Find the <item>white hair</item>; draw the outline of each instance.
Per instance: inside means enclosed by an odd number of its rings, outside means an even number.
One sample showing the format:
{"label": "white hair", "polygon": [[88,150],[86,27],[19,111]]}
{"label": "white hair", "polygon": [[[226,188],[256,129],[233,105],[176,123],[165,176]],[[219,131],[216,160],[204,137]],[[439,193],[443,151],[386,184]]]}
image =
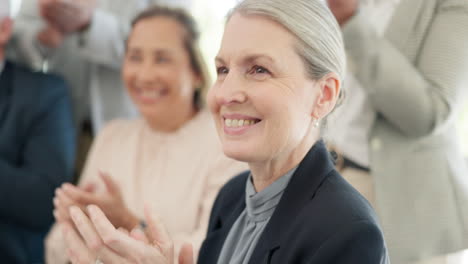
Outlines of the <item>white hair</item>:
{"label": "white hair", "polygon": [[2,19],[6,17],[10,17],[11,15],[10,0],[0,0],[0,19]]}
{"label": "white hair", "polygon": [[240,13],[246,15],[257,15],[264,16],[280,24],[292,33],[299,40],[295,49],[304,62],[307,74],[312,79],[317,80],[332,72],[336,73],[342,81],[346,71],[346,58],[343,41],[340,28],[335,18],[323,0],[244,0],[233,9],[228,16],[228,20],[236,13]]}

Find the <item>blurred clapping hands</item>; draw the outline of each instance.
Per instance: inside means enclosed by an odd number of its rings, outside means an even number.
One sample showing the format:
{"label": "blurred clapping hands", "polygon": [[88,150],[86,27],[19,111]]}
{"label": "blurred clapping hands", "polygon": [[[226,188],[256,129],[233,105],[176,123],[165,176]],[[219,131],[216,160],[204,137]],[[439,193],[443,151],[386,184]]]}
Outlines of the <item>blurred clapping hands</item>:
{"label": "blurred clapping hands", "polygon": [[54,217],[59,224],[67,222],[71,224],[71,218],[69,212],[70,207],[75,206],[85,211],[86,206],[93,204],[100,208],[114,226],[124,228],[129,231],[139,224],[139,220],[126,206],[123,199],[120,188],[116,182],[106,173],[100,172],[100,177],[105,187],[103,191],[98,191],[95,183],[89,183],[82,186],[77,186],[67,183],[56,189],[55,196],[53,201],[54,205]]}
{"label": "blurred clapping hands", "polygon": [[37,36],[37,37],[41,44],[49,48],[56,48],[61,45],[66,35],[82,31],[86,29],[90,25],[94,11],[96,7],[96,0],[39,0],[38,5],[40,14],[45,21],[47,25]]}

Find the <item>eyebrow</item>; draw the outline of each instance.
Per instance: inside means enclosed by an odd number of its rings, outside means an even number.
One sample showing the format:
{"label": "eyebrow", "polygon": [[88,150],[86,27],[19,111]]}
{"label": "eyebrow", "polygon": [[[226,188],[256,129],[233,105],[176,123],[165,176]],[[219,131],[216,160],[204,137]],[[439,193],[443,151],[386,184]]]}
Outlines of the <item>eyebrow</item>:
{"label": "eyebrow", "polygon": [[[170,50],[161,48],[157,48],[152,51],[152,54],[157,55],[163,54],[164,55],[171,54],[172,52]],[[129,47],[127,48],[127,52],[136,52],[140,53],[142,52],[142,48],[138,46],[136,47]]]}
{"label": "eyebrow", "polygon": [[[267,55],[263,54],[252,54],[242,58],[241,61],[244,63],[251,63],[259,59],[265,59],[269,61],[270,63],[275,64],[275,60],[271,57]],[[216,56],[215,61],[221,64],[226,64],[223,58]]]}

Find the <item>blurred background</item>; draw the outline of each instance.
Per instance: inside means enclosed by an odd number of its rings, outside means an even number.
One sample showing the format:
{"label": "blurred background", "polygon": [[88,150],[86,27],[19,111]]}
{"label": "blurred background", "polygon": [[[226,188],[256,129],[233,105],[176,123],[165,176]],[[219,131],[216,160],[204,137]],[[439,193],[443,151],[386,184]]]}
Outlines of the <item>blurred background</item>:
{"label": "blurred background", "polygon": [[[193,0],[191,11],[197,20],[202,33],[200,42],[203,54],[206,58],[208,63],[213,62],[219,46],[224,24],[226,14],[239,0],[225,0],[221,1],[203,0]],[[459,117],[458,128],[461,139],[463,151],[468,160],[468,101],[464,107],[463,114]],[[32,1],[30,0],[13,0],[12,11],[13,15],[17,14],[20,10],[22,1]],[[209,67],[211,76],[214,76],[215,68],[213,63]]]}
{"label": "blurred background", "polygon": [[[12,41],[13,45],[20,47],[19,43],[26,43],[29,41],[30,46],[20,46],[26,51],[37,49],[39,56],[39,64],[34,63],[37,58],[33,56],[28,58],[31,62],[31,69],[38,72],[51,73],[56,73],[52,70],[55,66],[57,73],[63,70],[66,81],[77,86],[72,88],[71,96],[75,104],[73,106],[75,109],[74,116],[77,136],[76,149],[76,170],[73,177],[68,177],[65,181],[77,182],[82,169],[85,159],[96,134],[99,132],[102,123],[113,118],[103,116],[110,113],[118,117],[123,116],[127,117],[132,115],[130,107],[128,113],[123,114],[118,112],[127,107],[126,102],[119,101],[121,98],[116,95],[117,100],[107,94],[95,94],[92,86],[97,84],[110,87],[114,93],[117,89],[120,81],[120,68],[113,65],[107,69],[100,68],[95,65],[94,56],[99,57],[97,52],[85,54],[91,57],[89,64],[83,64],[82,58],[78,56],[72,57],[71,53],[79,48],[78,44],[72,45],[64,41],[68,50],[57,48],[57,54],[66,55],[55,60],[55,65],[49,65],[50,50],[45,49],[33,44],[32,40],[25,37],[19,42]],[[200,45],[203,57],[208,64],[208,70],[212,80],[216,79],[216,72],[214,60],[219,48],[224,27],[226,13],[241,0],[169,0],[170,3],[175,3],[182,4],[195,18],[201,32]],[[466,98],[462,107],[463,109],[456,118],[456,125],[461,149],[468,165],[468,98]],[[25,10],[26,3],[30,4],[37,0],[11,0],[11,14],[15,17],[19,18],[23,15],[26,20],[30,18],[27,11],[23,12]],[[28,24],[23,24],[24,37],[28,35],[33,27],[44,27],[38,23],[33,22]],[[102,99],[110,102],[114,105],[109,105],[110,109],[104,109],[103,105],[96,104]],[[41,158],[44,151],[44,147],[40,146],[38,151],[33,153]],[[468,263],[468,252],[467,252],[461,263]],[[28,186],[35,190],[41,188],[34,185],[36,182]],[[126,0],[121,1],[125,7],[128,7]],[[123,47],[117,48],[113,47],[118,51],[124,51]],[[107,27],[101,27],[99,32],[105,31]],[[41,252],[44,250],[35,248],[34,252]],[[100,77],[104,76],[105,82],[98,78],[92,77]],[[29,192],[25,192],[30,197],[35,197]],[[72,43],[81,43],[77,36],[74,37],[79,40]],[[79,79],[86,80],[90,82],[80,82]],[[101,39],[103,35],[97,34],[98,38]],[[68,132],[57,131],[64,135]],[[2,70],[3,65],[0,64],[0,74]],[[85,102],[84,98],[92,98]],[[99,46],[107,48],[106,44]],[[86,72],[81,75],[76,72]],[[99,105],[94,109],[93,104]],[[105,67],[109,66],[105,60]],[[81,89],[83,85],[88,89]],[[61,145],[53,141],[54,145]],[[55,170],[51,174],[58,174]],[[57,185],[62,182],[53,182]],[[94,76],[87,72],[88,69]],[[69,134],[74,136],[74,131]],[[462,158],[460,158],[460,163],[463,163]],[[74,146],[69,148],[75,150]],[[341,133],[342,130],[335,130]],[[48,218],[53,218],[49,214]],[[51,206],[50,200],[48,206]],[[108,49],[112,50],[113,46]],[[33,51],[31,54],[36,55]],[[15,58],[14,52],[12,57]],[[144,2],[147,0],[140,0]],[[59,51],[66,51],[62,53]],[[36,217],[29,217],[32,219]]]}

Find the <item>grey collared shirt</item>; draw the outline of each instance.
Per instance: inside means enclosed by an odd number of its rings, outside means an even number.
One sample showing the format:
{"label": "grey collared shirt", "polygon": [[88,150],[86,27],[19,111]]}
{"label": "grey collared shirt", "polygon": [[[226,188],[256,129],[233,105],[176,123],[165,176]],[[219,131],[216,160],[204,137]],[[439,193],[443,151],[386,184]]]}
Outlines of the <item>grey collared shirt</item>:
{"label": "grey collared shirt", "polygon": [[253,185],[251,174],[248,178],[246,185],[246,207],[235,222],[232,227],[224,243],[217,264],[246,264],[248,263],[260,237],[274,212],[289,182],[297,167],[289,171],[261,192],[257,193]]}

